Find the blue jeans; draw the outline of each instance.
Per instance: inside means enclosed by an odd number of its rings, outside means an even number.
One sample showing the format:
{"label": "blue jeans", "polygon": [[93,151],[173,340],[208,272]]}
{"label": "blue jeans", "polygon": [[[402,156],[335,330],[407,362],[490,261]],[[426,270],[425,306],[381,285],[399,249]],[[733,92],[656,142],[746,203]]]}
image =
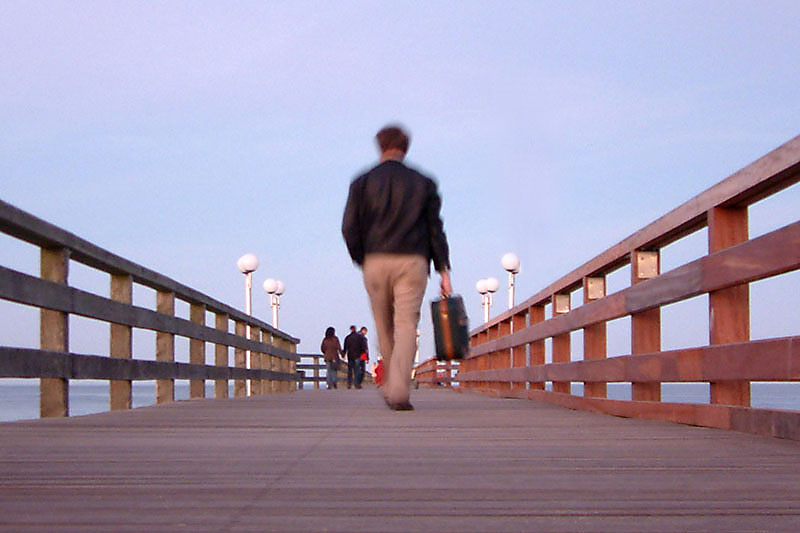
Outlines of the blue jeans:
{"label": "blue jeans", "polygon": [[359,360],[357,366],[357,371],[356,376],[355,385],[359,387],[361,386],[364,378],[366,362],[363,360]]}
{"label": "blue jeans", "polygon": [[336,369],[337,363],[336,361],[326,361],[326,379],[327,389],[336,388],[338,378]]}
{"label": "blue jeans", "polygon": [[361,380],[360,373],[361,367],[360,360],[348,357],[348,389],[352,385],[360,386]]}

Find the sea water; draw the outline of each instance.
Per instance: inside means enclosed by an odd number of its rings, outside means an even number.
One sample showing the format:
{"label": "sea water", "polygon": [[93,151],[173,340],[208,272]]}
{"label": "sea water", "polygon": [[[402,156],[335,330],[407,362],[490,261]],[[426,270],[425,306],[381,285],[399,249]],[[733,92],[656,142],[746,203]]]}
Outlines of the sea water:
{"label": "sea water", "polygon": [[[0,421],[9,421],[39,418],[39,379],[23,380],[0,379]],[[109,381],[91,380],[72,380],[69,384],[69,408],[70,416],[78,416],[109,411]],[[154,381],[133,381],[132,386],[132,404],[134,408],[156,404],[156,387]],[[184,380],[175,380],[175,400],[189,400],[189,382]],[[214,398],[214,381],[206,381],[206,398]],[[229,385],[229,395],[233,397],[233,381]]]}
{"label": "sea water", "polygon": [[[0,421],[9,421],[39,418],[39,380],[0,379]],[[69,385],[70,416],[77,416],[109,411],[109,385],[107,381],[85,380],[72,380]],[[790,382],[773,383],[757,382],[751,384],[751,407],[777,409],[800,410],[800,383]],[[707,404],[709,400],[709,385],[705,383],[663,383],[662,388],[662,401],[666,402]],[[132,402],[134,408],[155,404],[155,383],[151,381],[139,381],[132,384]],[[631,400],[630,384],[620,383],[608,384],[608,397],[612,399]],[[189,400],[189,382],[184,380],[175,380],[175,400]],[[206,398],[214,397],[214,381],[206,381]],[[583,396],[583,385],[575,382],[572,386],[572,395]],[[229,394],[233,395],[233,383],[231,380]]]}

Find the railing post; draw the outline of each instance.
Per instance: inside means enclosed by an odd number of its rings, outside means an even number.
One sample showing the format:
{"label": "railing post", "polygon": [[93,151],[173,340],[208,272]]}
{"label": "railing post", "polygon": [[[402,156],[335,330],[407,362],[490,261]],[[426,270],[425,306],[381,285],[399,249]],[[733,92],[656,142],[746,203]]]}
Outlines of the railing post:
{"label": "railing post", "polygon": [[[287,361],[287,372],[291,373],[292,375],[296,375],[296,361]],[[287,392],[292,392],[296,390],[296,386],[291,382],[286,382],[286,386]],[[289,351],[294,354],[298,353],[297,352],[297,344],[290,342],[289,345]]]}
{"label": "railing post", "polygon": [[[156,335],[156,361],[174,362],[174,334],[157,330]],[[156,399],[158,404],[160,404],[174,401],[174,379],[160,379],[156,381]],[[157,291],[157,312],[173,317],[174,315],[174,308],[175,296],[173,292],[165,291]]]}
{"label": "railing post", "polygon": [[[541,366],[545,364],[545,339],[540,340],[529,343],[529,359],[528,363],[530,367]],[[543,305],[534,305],[529,308],[528,326],[545,321],[545,309]],[[545,390],[545,382],[529,382],[529,388],[532,390]]]}
{"label": "railing post", "polygon": [[[488,370],[494,368],[495,356],[496,352],[490,352],[479,358],[478,367],[481,370]],[[485,337],[487,342],[496,339],[498,330],[496,325],[485,329]],[[490,392],[494,383],[490,381],[483,381],[478,382],[479,390],[484,393]]]}
{"label": "railing post", "polygon": [[[123,325],[110,323],[110,356],[115,358],[132,359],[132,327]],[[132,408],[132,382],[128,380],[110,380],[110,410],[126,410]],[[132,304],[132,277],[128,275],[120,275],[112,274],[110,295],[112,300],[127,304]]]}
{"label": "railing post", "polygon": [[[585,327],[583,332],[584,356],[584,361],[603,359],[607,358],[607,333],[606,322],[602,321]],[[605,276],[591,276],[583,279],[583,288],[584,304],[602,298],[606,295],[606,289]],[[607,382],[584,382],[584,397],[607,398]]]}
{"label": "railing post", "polygon": [[[570,333],[568,332],[552,337],[552,363],[569,363],[571,360],[571,354]],[[553,317],[563,314],[569,313],[571,307],[570,294],[554,294],[552,297],[552,311]],[[571,382],[557,382],[553,381],[553,392],[571,394]]]}
{"label": "railing post", "polygon": [[[280,372],[280,362],[283,360],[273,354],[267,354],[265,357],[265,368],[274,372]],[[274,379],[270,379],[265,390],[265,394],[272,394],[280,392],[280,382]],[[282,349],[281,339],[270,332],[265,340],[267,342],[272,346]]]}
{"label": "railing post", "polygon": [[[222,367],[228,367],[229,363],[229,348],[226,344],[215,344],[215,366]],[[215,382],[215,398],[228,398],[229,394],[228,387],[228,379],[217,379]],[[226,333],[227,333],[229,328],[229,315],[218,311],[215,315],[215,328]]]}
{"label": "railing post", "polygon": [[[251,362],[250,366],[252,370],[259,370],[264,368],[264,360],[267,356],[261,352],[251,350],[250,355]],[[256,396],[264,394],[263,388],[267,386],[266,382],[260,379],[251,379],[251,395]],[[261,328],[250,325],[250,340],[257,342],[261,342]]]}
{"label": "railing post", "polygon": [[[234,352],[234,363],[236,368],[245,368],[246,364],[246,350],[239,347],[235,347]],[[234,397],[246,397],[246,379],[236,379],[234,382]],[[246,338],[246,325],[243,321],[235,320],[235,333],[237,337]]]}
{"label": "railing post", "polygon": [[[511,348],[511,367],[516,368],[525,367],[527,363],[526,360],[526,350],[524,345]],[[526,327],[527,315],[527,310],[514,315],[512,318],[511,327],[511,333],[518,332]],[[525,383],[521,382],[514,382],[510,384],[512,389],[526,389]]]}
{"label": "railing post", "polygon": [[[279,371],[279,364],[280,358],[273,355],[269,355],[267,368],[273,371]],[[279,382],[276,380],[270,380],[270,383],[268,393],[275,393],[279,392]],[[278,348],[283,348],[279,337],[272,335],[270,344]]]}
{"label": "railing post", "polygon": [[[205,342],[198,339],[190,338],[190,363],[201,365],[205,365]],[[190,321],[200,325],[205,325],[205,305],[193,303],[190,306]],[[190,398],[205,398],[205,380],[201,379],[199,380],[190,380]]]}
{"label": "railing post", "polygon": [[[277,360],[278,366],[277,370],[283,373],[287,373],[289,370],[289,360],[284,358],[278,358]],[[288,352],[292,352],[292,343],[287,339],[280,339],[280,345],[282,349]],[[286,381],[277,381],[277,390],[282,393],[289,392],[287,386],[290,383]]]}
{"label": "railing post", "polygon": [[[280,372],[285,373],[289,372],[290,364],[289,366],[290,360],[281,358],[279,360],[279,364]],[[286,386],[290,383],[286,381],[278,381],[279,389],[280,393],[287,393],[290,391]],[[293,345],[288,340],[284,339],[282,341],[283,346],[286,351],[291,351]]]}
{"label": "railing post", "polygon": [[[279,364],[280,360],[278,357],[271,354],[264,354],[264,369],[270,370],[274,372],[280,371]],[[280,382],[274,379],[271,379],[265,383],[263,393],[266,394],[271,394],[280,392]],[[270,344],[271,346],[281,348],[280,339],[273,334],[265,331],[264,342]]]}
{"label": "railing post", "polygon": [[[283,372],[283,364],[286,359],[276,356],[272,356],[272,370],[275,372]],[[275,334],[272,341],[273,346],[276,346],[282,350],[287,350],[286,341]],[[278,393],[283,392],[283,382],[276,379],[272,381],[272,392]]]}
{"label": "railing post", "polygon": [[313,358],[313,362],[314,366],[313,370],[314,384],[314,389],[320,389],[320,384],[319,380],[320,376],[320,371],[319,367],[320,363],[320,357],[315,355]]}
{"label": "railing post", "polygon": [[[512,353],[511,349],[505,349],[497,352],[495,356],[494,355],[495,361],[494,368],[505,369],[512,367]],[[497,325],[498,331],[497,336],[498,339],[509,335],[513,332],[512,323],[512,319],[510,316],[508,319],[504,320]],[[495,382],[494,386],[498,391],[511,390],[511,382]]]}
{"label": "railing post", "polygon": [[[631,314],[631,351],[632,355],[661,352],[661,307]],[[631,254],[630,260],[631,272],[631,286],[658,276],[660,272],[660,252],[656,250],[634,250]],[[631,396],[633,401],[661,401],[661,382],[656,382],[632,382]]]}
{"label": "railing post", "polygon": [[[749,291],[749,284],[743,284],[709,293],[709,341],[711,345],[750,341]],[[748,240],[748,211],[746,207],[740,208],[714,207],[708,213],[708,243],[709,253],[713,253]],[[710,400],[712,404],[723,404],[750,407],[750,382],[745,380],[717,381],[710,384]]]}
{"label": "railing post", "polygon": [[[46,309],[42,308],[40,312],[40,349],[64,352],[69,352],[68,314],[64,312]],[[40,378],[40,417],[64,417],[69,416],[69,383],[67,379],[59,378]],[[41,248],[40,269],[41,278],[64,285],[68,285],[69,251],[63,248],[53,249]]]}

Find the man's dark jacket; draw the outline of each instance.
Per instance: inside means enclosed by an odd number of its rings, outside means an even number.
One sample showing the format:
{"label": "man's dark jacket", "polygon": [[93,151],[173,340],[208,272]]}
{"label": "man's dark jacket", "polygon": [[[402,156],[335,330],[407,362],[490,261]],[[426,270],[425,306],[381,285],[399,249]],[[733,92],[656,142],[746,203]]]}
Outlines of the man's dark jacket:
{"label": "man's dark jacket", "polygon": [[364,337],[359,332],[351,332],[345,337],[343,349],[347,356],[348,360],[357,360],[361,355],[363,348]]}
{"label": "man's dark jacket", "polygon": [[362,266],[365,254],[376,253],[417,254],[432,260],[437,271],[449,270],[449,249],[440,214],[441,201],[434,181],[399,161],[387,160],[355,179],[351,184],[342,224],[342,232],[352,260]]}

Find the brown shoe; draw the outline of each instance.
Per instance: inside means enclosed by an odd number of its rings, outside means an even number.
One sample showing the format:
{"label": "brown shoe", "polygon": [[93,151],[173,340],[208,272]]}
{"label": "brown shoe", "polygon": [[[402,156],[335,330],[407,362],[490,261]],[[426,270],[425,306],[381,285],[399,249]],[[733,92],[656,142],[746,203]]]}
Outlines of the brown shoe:
{"label": "brown shoe", "polygon": [[408,411],[415,410],[413,406],[408,400],[400,402],[394,402],[390,401],[384,396],[383,398],[387,406],[391,409],[397,411]]}

